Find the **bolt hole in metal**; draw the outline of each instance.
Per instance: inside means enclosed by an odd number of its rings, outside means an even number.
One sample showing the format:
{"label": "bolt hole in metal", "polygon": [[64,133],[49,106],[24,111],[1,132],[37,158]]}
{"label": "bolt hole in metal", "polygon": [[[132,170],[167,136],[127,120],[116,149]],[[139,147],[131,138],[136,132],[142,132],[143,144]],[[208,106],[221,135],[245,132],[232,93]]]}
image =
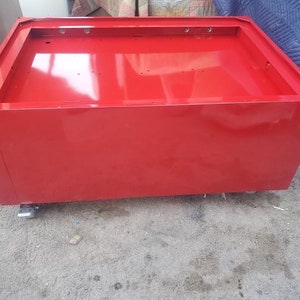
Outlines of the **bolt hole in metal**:
{"label": "bolt hole in metal", "polygon": [[190,27],[186,27],[184,30],[185,33],[188,33],[190,29],[188,28]]}
{"label": "bolt hole in metal", "polygon": [[61,34],[65,34],[66,33],[66,29],[64,28],[59,28],[59,33]]}
{"label": "bolt hole in metal", "polygon": [[84,28],[84,32],[85,34],[89,34],[90,32],[90,28]]}
{"label": "bolt hole in metal", "polygon": [[213,28],[212,30],[212,27],[208,27],[207,30],[208,33],[212,32]]}
{"label": "bolt hole in metal", "polygon": [[50,41],[46,41],[45,44],[50,44],[51,42]]}

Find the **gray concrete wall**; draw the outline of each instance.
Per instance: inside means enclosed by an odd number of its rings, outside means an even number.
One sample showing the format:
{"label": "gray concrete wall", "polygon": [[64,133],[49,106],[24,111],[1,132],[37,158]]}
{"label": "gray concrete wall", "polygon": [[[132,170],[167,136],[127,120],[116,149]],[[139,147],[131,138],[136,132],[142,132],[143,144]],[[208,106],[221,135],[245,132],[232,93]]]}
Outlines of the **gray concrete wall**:
{"label": "gray concrete wall", "polygon": [[0,3],[0,42],[2,41],[14,23],[18,17],[22,15],[22,14],[18,0],[1,0]]}

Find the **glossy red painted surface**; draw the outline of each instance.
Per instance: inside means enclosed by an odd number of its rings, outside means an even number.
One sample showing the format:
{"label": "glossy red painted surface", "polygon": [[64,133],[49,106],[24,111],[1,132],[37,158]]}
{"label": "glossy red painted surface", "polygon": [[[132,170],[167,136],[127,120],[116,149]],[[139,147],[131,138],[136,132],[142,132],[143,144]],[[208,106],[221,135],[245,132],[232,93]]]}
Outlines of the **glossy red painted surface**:
{"label": "glossy red painted surface", "polygon": [[83,19],[44,19],[19,21],[0,48],[0,204],[56,202],[115,198],[278,189],[288,188],[299,164],[300,152],[300,88],[299,71],[287,57],[248,19],[242,18],[96,18]]}

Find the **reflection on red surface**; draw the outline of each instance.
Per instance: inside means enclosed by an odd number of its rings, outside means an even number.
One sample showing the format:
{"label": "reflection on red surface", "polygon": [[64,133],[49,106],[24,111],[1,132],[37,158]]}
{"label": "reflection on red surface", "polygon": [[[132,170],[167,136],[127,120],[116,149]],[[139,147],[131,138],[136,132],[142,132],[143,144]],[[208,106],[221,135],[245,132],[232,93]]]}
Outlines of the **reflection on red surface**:
{"label": "reflection on red surface", "polygon": [[[273,80],[271,71],[266,69],[265,64],[255,60],[251,53],[245,48],[238,36],[218,36],[213,38],[188,38],[176,37],[160,39],[158,44],[156,37],[135,38],[131,37],[100,38],[92,39],[71,38],[67,42],[67,48],[62,39],[32,38],[22,51],[22,61],[15,66],[14,73],[4,98],[9,102],[57,101],[68,102],[77,101],[94,103],[101,106],[115,105],[172,104],[199,103],[199,98],[211,98],[211,102],[218,98],[220,102],[225,97],[249,96],[256,97],[271,95],[290,94],[294,91],[283,81],[279,85]],[[77,50],[72,53],[70,48]]]}
{"label": "reflection on red surface", "polygon": [[[73,54],[41,53],[37,53],[34,58],[32,65],[32,72],[35,69],[44,72],[48,79],[55,78],[60,78],[64,80],[68,85],[68,89],[72,90],[76,95],[76,93],[84,95],[91,99],[97,100],[99,92],[98,91],[98,86],[96,82],[95,77],[92,70],[93,66],[93,56],[88,54]],[[54,89],[50,87],[49,92],[52,91],[57,94],[56,97],[60,94],[59,90],[59,86],[55,86]],[[51,95],[52,98],[55,95]]]}

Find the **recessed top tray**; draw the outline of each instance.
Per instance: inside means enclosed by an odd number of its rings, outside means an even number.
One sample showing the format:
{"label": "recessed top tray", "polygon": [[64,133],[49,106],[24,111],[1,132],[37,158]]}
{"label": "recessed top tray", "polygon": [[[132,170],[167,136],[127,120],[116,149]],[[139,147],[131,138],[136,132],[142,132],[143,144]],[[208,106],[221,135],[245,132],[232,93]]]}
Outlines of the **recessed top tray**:
{"label": "recessed top tray", "polygon": [[300,86],[298,69],[262,32],[250,19],[244,18],[86,18],[80,19],[20,19],[2,45],[0,49],[0,101],[2,108],[48,107],[85,105],[97,107],[105,106],[174,105],[188,104],[266,101],[290,101],[299,100]]}

